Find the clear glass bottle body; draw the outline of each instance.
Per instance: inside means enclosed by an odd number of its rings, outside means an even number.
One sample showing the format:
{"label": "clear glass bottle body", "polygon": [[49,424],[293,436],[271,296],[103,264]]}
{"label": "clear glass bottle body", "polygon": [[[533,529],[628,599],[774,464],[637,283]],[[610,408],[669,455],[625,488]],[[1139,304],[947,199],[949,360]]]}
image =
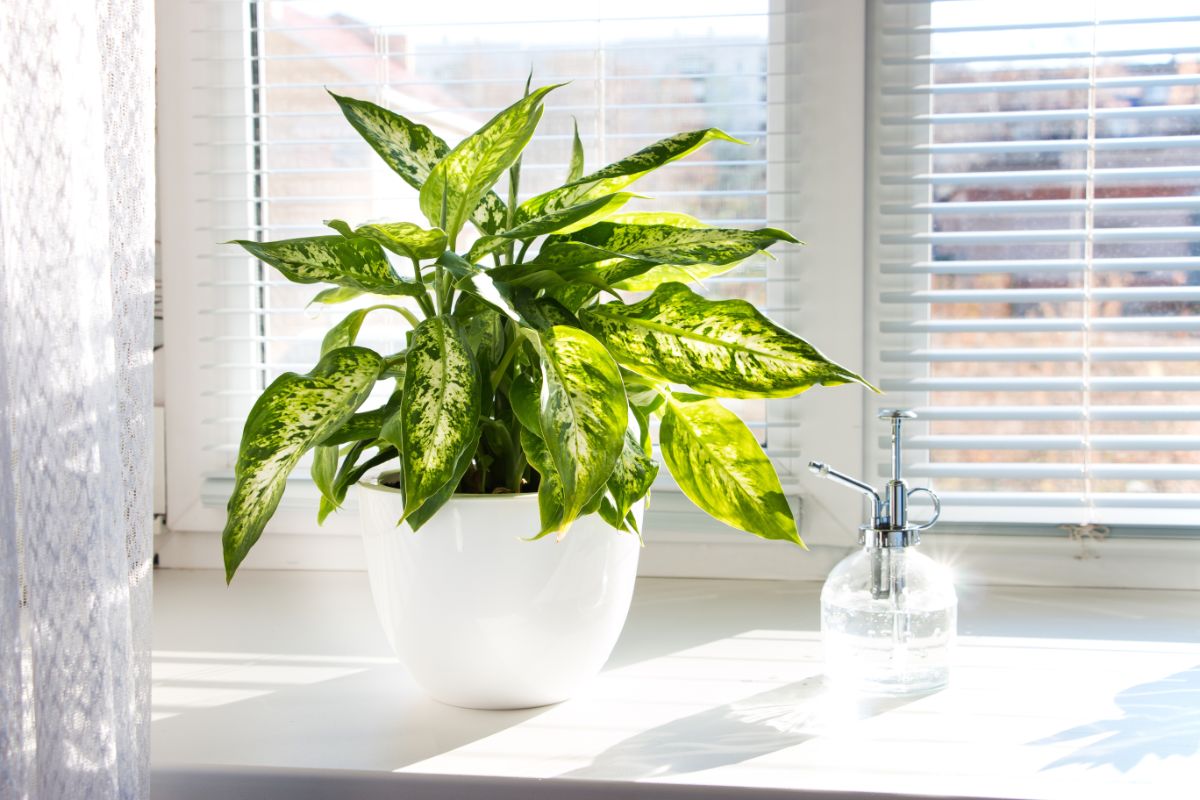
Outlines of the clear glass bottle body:
{"label": "clear glass bottle body", "polygon": [[911,547],[864,548],[840,562],[831,572],[823,588],[821,598],[821,622],[827,674],[834,685],[864,693],[895,695],[932,691],[945,686],[949,679],[950,653],[956,633],[957,596],[948,570]]}

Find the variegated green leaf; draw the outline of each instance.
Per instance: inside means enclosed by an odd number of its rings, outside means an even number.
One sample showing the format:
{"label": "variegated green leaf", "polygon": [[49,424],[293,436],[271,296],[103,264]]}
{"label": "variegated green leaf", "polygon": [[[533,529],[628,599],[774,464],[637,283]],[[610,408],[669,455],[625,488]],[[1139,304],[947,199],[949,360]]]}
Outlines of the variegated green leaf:
{"label": "variegated green leaf", "polygon": [[[540,530],[528,539],[536,540],[553,533],[561,539],[570,523],[563,524],[566,513],[561,479],[545,441],[530,429],[522,428],[520,435],[520,442],[529,462],[540,475],[538,494]],[[577,516],[583,516],[602,510],[604,500],[608,499],[611,507],[611,498],[602,488],[587,502]]]}
{"label": "variegated green leaf", "polygon": [[336,304],[348,301],[364,294],[361,290],[350,287],[331,287],[321,291],[309,301],[308,305],[317,304]]}
{"label": "variegated green leaf", "polygon": [[291,281],[304,284],[324,282],[375,294],[417,296],[425,290],[416,282],[400,278],[393,270],[380,245],[373,241],[361,238],[350,239],[339,235],[331,235],[266,242],[239,240],[234,242],[256,257],[275,268]]}
{"label": "variegated green leaf", "polygon": [[503,316],[490,305],[472,293],[465,292],[459,295],[453,314],[466,341],[472,352],[486,358],[487,363],[498,363],[502,357],[507,344]]}
{"label": "variegated green leaf", "polygon": [[472,264],[477,264],[491,255],[505,251],[512,240],[501,235],[485,235],[476,240],[466,254],[466,260]]}
{"label": "variegated green leaf", "polygon": [[725,264],[741,260],[780,241],[798,243],[788,232],[772,228],[753,230],[708,227],[700,228],[662,225],[623,224],[605,221],[571,234],[550,236],[543,247],[543,252],[568,244],[585,244],[616,257],[632,258],[657,264],[683,265],[700,264]]}
{"label": "variegated green leaf", "polygon": [[379,310],[389,310],[401,315],[412,324],[416,324],[416,317],[406,310],[389,304],[379,304],[351,312],[328,331],[323,339],[321,350],[321,356],[340,347],[345,347],[354,344],[362,325],[366,318],[371,312]]}
{"label": "variegated green leaf", "polygon": [[[337,95],[331,92],[346,118],[355,129],[393,170],[413,188],[421,189],[435,166],[451,152],[449,146],[426,126],[417,124],[400,115],[370,102]],[[507,220],[507,207],[495,192],[487,192],[471,212],[471,220],[487,235],[503,228]]]}
{"label": "variegated green leaf", "polygon": [[489,274],[481,272],[477,272],[459,279],[455,282],[454,286],[465,294],[469,294],[499,313],[515,321],[519,321],[520,317],[509,296],[507,288],[496,284]]}
{"label": "variegated green leaf", "polygon": [[495,279],[519,285],[547,288],[545,271],[555,272],[566,281],[588,281],[600,287],[614,286],[633,279],[658,265],[721,265],[735,263],[779,241],[797,241],[788,233],[770,228],[751,230],[624,224],[605,221],[571,234],[549,236],[535,259],[522,264],[497,267],[488,271]]}
{"label": "variegated green leaf", "polygon": [[557,326],[539,336],[542,356],[542,387],[539,412],[540,428],[563,488],[563,516],[558,528],[560,536],[587,504],[605,485],[621,452],[627,423],[626,398],[619,368],[601,344],[583,330],[563,326]]}
{"label": "variegated green leaf", "polygon": [[753,434],[738,417],[715,400],[695,395],[672,395],[667,402],[659,433],[662,456],[683,492],[700,508],[723,523],[767,539],[787,540],[802,545],[791,509],[774,468]]}
{"label": "variegated green leaf", "polygon": [[855,381],[873,389],[863,378],[831,361],[805,341],[768,320],[751,304],[742,300],[709,301],[677,282],[659,286],[650,297],[631,305],[608,303],[582,309],[579,317],[622,365],[658,381],[688,385],[695,390],[720,397],[787,397],[818,384],[832,386]]}
{"label": "variegated green leaf", "polygon": [[[464,449],[462,454],[449,481],[437,491],[418,508],[406,516],[405,521],[415,533],[444,506],[457,490],[466,472],[470,466],[476,450],[476,443],[470,443]],[[473,435],[478,439],[478,429]]]}
{"label": "variegated green leaf", "polygon": [[608,218],[637,195],[625,192],[619,192],[591,200],[531,219],[511,229],[498,234],[501,238],[514,239],[528,239],[552,233],[567,234],[587,227],[597,222]]}
{"label": "variegated green leaf", "polygon": [[746,143],[714,128],[676,134],[659,141],[597,171],[574,180],[563,186],[534,197],[519,206],[517,217],[520,222],[618,191],[653,170],[689,154],[710,141],[721,140],[742,144]]}
{"label": "variegated green leaf", "polygon": [[514,305],[519,312],[523,321],[530,326],[539,330],[547,331],[558,325],[563,325],[576,328],[581,327],[578,319],[569,310],[552,298],[543,296],[539,297],[528,291],[519,289],[513,293]]}
{"label": "variegated green leaf", "polygon": [[420,208],[433,225],[439,225],[446,231],[452,250],[460,230],[492,186],[517,159],[531,138],[543,112],[543,100],[546,94],[558,86],[541,87],[499,113],[472,135],[466,138],[434,166],[420,191]]}
{"label": "variegated green leaf", "polygon": [[252,408],[244,429],[236,469],[235,487],[228,504],[228,516],[222,539],[227,580],[231,580],[235,571],[259,537],[282,497],[288,476],[302,455],[350,417],[369,394],[381,370],[383,361],[376,353],[364,348],[348,347],[326,354],[311,372],[305,375],[285,372],[269,386]]}
{"label": "variegated green leaf", "polygon": [[426,320],[414,330],[407,355],[401,408],[383,426],[381,437],[398,447],[402,459],[405,518],[443,488],[454,476],[464,453],[473,452],[478,438],[477,430],[480,407],[480,377],[472,353],[449,317],[434,317]]}
{"label": "variegated green leaf", "polygon": [[349,238],[357,236],[373,240],[397,255],[410,259],[423,260],[438,258],[446,249],[447,239],[445,232],[438,228],[426,229],[408,222],[374,223],[363,224],[352,230],[348,224],[340,220],[327,220],[325,224]]}
{"label": "variegated green leaf", "polygon": [[658,472],[659,466],[650,456],[633,430],[626,429],[622,450],[606,486],[615,510],[614,518],[619,522],[612,527],[620,528],[635,503],[647,494]]}
{"label": "variegated green leaf", "polygon": [[[736,260],[723,264],[697,264],[686,266],[663,264],[652,267],[630,278],[615,282],[615,288],[636,292],[651,291],[660,284],[673,281],[686,283],[702,281],[707,278],[722,274],[736,267],[741,261]],[[618,214],[608,217],[606,221],[624,224],[649,225],[667,225],[679,228],[707,228],[711,226],[694,217],[683,213],[651,211]]]}
{"label": "variegated green leaf", "polygon": [[577,120],[573,118],[573,131],[572,152],[567,179],[567,183],[574,182],[582,177],[584,168],[584,152],[582,143],[580,138],[578,124]]}

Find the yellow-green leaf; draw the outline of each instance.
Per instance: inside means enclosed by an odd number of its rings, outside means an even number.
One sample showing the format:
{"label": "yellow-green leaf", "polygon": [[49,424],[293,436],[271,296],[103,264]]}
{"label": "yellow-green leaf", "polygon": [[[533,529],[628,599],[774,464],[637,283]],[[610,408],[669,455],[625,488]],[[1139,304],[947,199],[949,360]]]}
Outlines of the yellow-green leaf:
{"label": "yellow-green leaf", "polygon": [[[415,123],[399,114],[367,101],[331,94],[346,118],[355,129],[393,170],[412,187],[420,190],[436,165],[451,152],[449,146],[426,126]],[[471,219],[480,230],[489,235],[503,228],[507,220],[507,207],[495,192],[486,192],[470,213]]]}
{"label": "yellow-green leaf", "polygon": [[561,536],[593,497],[604,488],[622,451],[627,422],[627,407],[624,387],[618,366],[602,345],[586,332],[575,328],[556,326],[539,335],[542,364],[542,386],[539,411],[540,428],[562,487],[563,514],[557,529]]}
{"label": "yellow-green leaf", "polygon": [[309,374],[284,373],[268,387],[253,406],[244,428],[235,473],[235,486],[228,504],[228,516],[222,538],[227,581],[231,578],[259,537],[282,497],[288,476],[302,455],[350,417],[368,396],[383,366],[383,359],[366,348],[346,347],[327,353]]}
{"label": "yellow-green leaf", "polygon": [[637,195],[625,192],[619,192],[591,200],[531,219],[509,230],[498,233],[499,237],[509,239],[527,239],[551,233],[567,234],[587,227],[599,221],[607,219]]}
{"label": "yellow-green leaf", "polygon": [[549,213],[618,191],[648,173],[689,154],[710,141],[722,140],[740,144],[746,143],[714,128],[710,128],[675,135],[661,140],[595,172],[571,181],[565,185],[531,198],[518,208],[517,219],[522,221]]}
{"label": "yellow-green leaf", "polygon": [[580,320],[594,333],[621,364],[659,382],[682,384],[709,395],[738,398],[792,396],[817,384],[831,386],[855,381],[874,389],[856,374],[826,358],[810,344],[767,319],[751,304],[742,300],[710,301],[678,283],[668,283],[657,288],[652,295],[633,305],[605,303],[580,310]]}
{"label": "yellow-green leaf", "polygon": [[466,138],[434,166],[420,190],[420,208],[432,225],[438,225],[446,231],[452,249],[459,233],[472,212],[504,172],[514,164],[531,138],[543,112],[543,100],[546,94],[558,86],[541,87],[499,113],[472,135]]}
{"label": "yellow-green leaf", "polygon": [[325,224],[337,230],[348,238],[363,237],[374,241],[396,254],[409,259],[424,260],[437,258],[446,250],[447,240],[445,232],[438,228],[426,229],[409,222],[371,223],[361,225],[351,230],[348,224],[340,220],[327,220]]}
{"label": "yellow-green leaf", "polygon": [[738,417],[715,400],[695,395],[672,395],[667,402],[659,433],[659,440],[663,459],[682,490],[699,508],[723,523],[764,538],[790,541],[803,546],[791,509],[774,468],[753,434]]}

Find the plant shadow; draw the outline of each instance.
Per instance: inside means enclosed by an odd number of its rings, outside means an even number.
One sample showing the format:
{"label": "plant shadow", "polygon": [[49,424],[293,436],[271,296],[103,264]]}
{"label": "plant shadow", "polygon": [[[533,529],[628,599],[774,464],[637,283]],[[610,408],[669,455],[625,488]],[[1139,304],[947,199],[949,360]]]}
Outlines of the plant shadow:
{"label": "plant shadow", "polygon": [[843,695],[830,691],[824,676],[815,676],[676,720],[625,739],[596,756],[589,765],[564,773],[561,777],[635,780],[697,772],[743,762],[797,745],[820,736],[832,728],[876,716],[905,705],[925,695],[898,697],[860,697]]}
{"label": "plant shadow", "polygon": [[1042,745],[1099,737],[1045,767],[1042,771],[1070,765],[1082,765],[1089,768],[1110,765],[1122,772],[1129,772],[1149,755],[1163,759],[1173,756],[1190,757],[1200,752],[1200,665],[1154,682],[1136,685],[1117,694],[1114,700],[1123,712],[1121,718],[1101,720],[1069,729],[1032,743]]}

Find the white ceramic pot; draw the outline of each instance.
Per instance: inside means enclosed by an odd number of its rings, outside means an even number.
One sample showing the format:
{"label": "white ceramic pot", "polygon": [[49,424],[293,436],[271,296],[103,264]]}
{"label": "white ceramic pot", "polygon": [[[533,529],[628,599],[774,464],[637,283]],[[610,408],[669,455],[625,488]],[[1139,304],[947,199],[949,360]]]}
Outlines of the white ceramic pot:
{"label": "white ceramic pot", "polygon": [[[487,709],[529,708],[562,701],[599,672],[612,650],[629,610],[640,546],[636,535],[615,531],[595,514],[576,521],[560,543],[552,537],[523,542],[540,528],[536,495],[456,495],[415,534],[407,525],[395,526],[403,507],[401,491],[366,481],[360,483],[359,500],[370,583],[378,615],[396,654],[418,684],[434,698],[456,706]],[[640,502],[634,510],[640,527],[643,507]]]}

